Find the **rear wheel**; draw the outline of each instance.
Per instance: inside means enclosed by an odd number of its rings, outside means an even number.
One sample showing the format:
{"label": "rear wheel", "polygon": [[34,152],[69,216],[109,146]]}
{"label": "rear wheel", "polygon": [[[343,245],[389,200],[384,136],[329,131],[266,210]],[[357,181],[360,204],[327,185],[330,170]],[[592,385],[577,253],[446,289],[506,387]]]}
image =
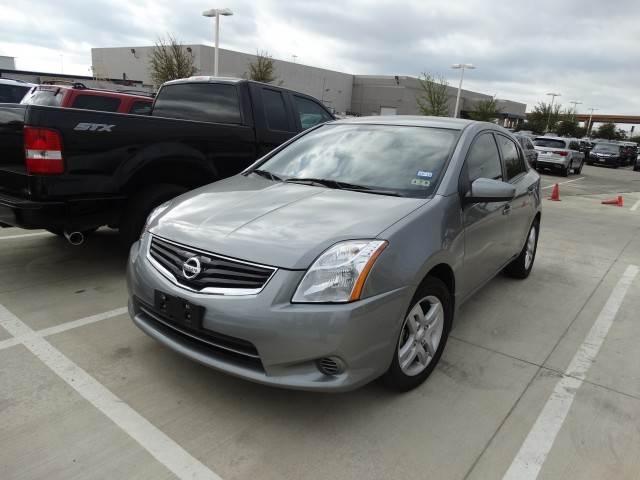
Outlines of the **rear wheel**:
{"label": "rear wheel", "polygon": [[123,247],[127,248],[139,238],[146,219],[153,209],[164,202],[173,198],[187,191],[185,187],[177,185],[167,184],[160,184],[147,187],[137,192],[129,198],[119,226],[120,240]]}
{"label": "rear wheel", "polygon": [[574,173],[578,175],[581,174],[582,169],[584,164],[584,162],[581,162],[578,168],[574,168]]}
{"label": "rear wheel", "polygon": [[571,163],[569,163],[566,168],[565,166],[562,171],[562,175],[565,177],[567,177],[570,175],[571,167]]}
{"label": "rear wheel", "polygon": [[416,387],[425,381],[435,368],[443,352],[451,327],[453,313],[451,293],[442,281],[434,277],[427,277],[416,292],[404,320],[394,353],[391,365],[383,378],[384,383],[390,388],[400,391],[407,391]]}
{"label": "rear wheel", "polygon": [[533,266],[537,249],[537,244],[539,232],[539,222],[536,220],[531,226],[524,246],[519,256],[508,265],[505,269],[505,273],[513,278],[524,279],[528,277]]}

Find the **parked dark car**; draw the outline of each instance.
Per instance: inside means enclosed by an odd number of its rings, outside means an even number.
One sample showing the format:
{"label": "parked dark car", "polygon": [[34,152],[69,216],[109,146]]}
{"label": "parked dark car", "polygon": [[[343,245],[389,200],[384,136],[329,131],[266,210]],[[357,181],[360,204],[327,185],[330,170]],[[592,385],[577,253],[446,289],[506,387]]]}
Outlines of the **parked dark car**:
{"label": "parked dark car", "polygon": [[70,84],[60,84],[40,85],[30,90],[20,103],[27,105],[51,106],[111,112],[128,113],[141,115],[150,113],[153,100],[152,96],[139,92],[133,93],[87,88],[83,83],[72,83]]}
{"label": "parked dark car", "polygon": [[132,115],[34,105],[0,105],[0,224],[29,228],[43,228],[60,234],[65,232],[72,243],[82,243],[85,233],[105,224],[119,229],[123,243],[128,245],[137,239],[147,216],[154,207],[178,194],[237,173],[274,148],[308,127],[333,119],[328,110],[313,97],[270,85],[239,79],[195,77],[164,83],[156,98],[149,116]]}
{"label": "parked dark car", "polygon": [[638,147],[636,143],[632,142],[621,142],[621,159],[623,165],[634,165],[638,154]]}
{"label": "parked dark car", "polygon": [[538,157],[538,153],[535,149],[535,147],[530,136],[524,135],[516,134],[513,135],[517,139],[525,154],[526,159],[531,167],[536,168],[537,161]]}
{"label": "parked dark car", "polygon": [[615,168],[617,168],[622,165],[621,152],[622,154],[622,146],[617,143],[600,142],[595,144],[594,148],[591,151],[588,164],[592,165],[592,164],[608,166]]}

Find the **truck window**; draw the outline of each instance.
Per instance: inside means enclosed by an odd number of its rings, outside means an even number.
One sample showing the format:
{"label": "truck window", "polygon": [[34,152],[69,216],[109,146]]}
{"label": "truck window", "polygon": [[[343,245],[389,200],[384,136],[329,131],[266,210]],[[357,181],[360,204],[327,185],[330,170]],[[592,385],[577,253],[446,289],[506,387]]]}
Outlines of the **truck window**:
{"label": "truck window", "polygon": [[238,93],[235,85],[225,84],[199,83],[180,83],[163,87],[158,94],[152,113],[153,116],[221,123],[237,124],[241,123],[241,118]]}
{"label": "truck window", "polygon": [[329,113],[316,103],[308,99],[294,95],[294,98],[301,124],[302,130],[305,130],[323,122],[333,120]]}
{"label": "truck window", "polygon": [[26,96],[20,103],[24,104],[46,106],[52,106],[59,107],[62,103],[64,95],[64,90],[55,87],[53,88],[38,88]]}
{"label": "truck window", "polygon": [[262,91],[263,103],[267,122],[269,130],[290,131],[287,113],[282,92],[265,88]]}
{"label": "truck window", "polygon": [[101,111],[116,112],[120,104],[121,100],[117,98],[94,95],[87,95],[79,94],[74,100],[71,106],[73,108],[92,110]]}
{"label": "truck window", "polygon": [[151,107],[152,103],[145,101],[137,101],[132,104],[129,113],[133,114],[142,115],[149,115],[151,111]]}

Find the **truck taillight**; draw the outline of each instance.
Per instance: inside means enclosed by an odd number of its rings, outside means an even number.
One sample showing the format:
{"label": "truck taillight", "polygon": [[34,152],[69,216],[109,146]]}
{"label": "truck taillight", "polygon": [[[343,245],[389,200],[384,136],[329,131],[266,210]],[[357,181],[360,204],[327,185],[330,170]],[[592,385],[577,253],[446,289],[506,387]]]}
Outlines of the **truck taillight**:
{"label": "truck taillight", "polygon": [[566,151],[553,151],[553,155],[554,154],[558,155],[563,156],[563,157],[568,155],[568,152]]}
{"label": "truck taillight", "polygon": [[62,154],[62,140],[59,132],[49,129],[25,126],[23,131],[27,174],[59,174],[64,172],[64,166]]}

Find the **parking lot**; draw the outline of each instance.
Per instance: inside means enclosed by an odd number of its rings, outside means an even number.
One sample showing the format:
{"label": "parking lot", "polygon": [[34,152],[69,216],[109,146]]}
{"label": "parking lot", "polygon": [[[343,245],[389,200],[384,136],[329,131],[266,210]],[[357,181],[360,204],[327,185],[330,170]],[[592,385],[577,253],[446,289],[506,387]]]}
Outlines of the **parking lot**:
{"label": "parking lot", "polygon": [[[323,394],[280,390],[250,383],[207,369],[163,347],[134,327],[126,312],[125,259],[117,245],[115,232],[103,229],[78,248],[49,233],[8,229],[0,230],[0,385],[0,477],[9,479],[132,478],[314,479],[535,478],[533,463],[541,466],[538,478],[636,478],[640,469],[640,325],[637,314],[640,304],[640,188],[640,172],[585,166],[581,174],[567,178],[543,175],[543,191],[547,197],[554,183],[560,183],[561,202],[544,201],[538,256],[531,276],[523,282],[499,276],[474,296],[460,311],[440,365],[424,385],[406,394],[392,393],[376,382],[349,394]],[[600,204],[602,199],[624,196],[624,208]]]}

